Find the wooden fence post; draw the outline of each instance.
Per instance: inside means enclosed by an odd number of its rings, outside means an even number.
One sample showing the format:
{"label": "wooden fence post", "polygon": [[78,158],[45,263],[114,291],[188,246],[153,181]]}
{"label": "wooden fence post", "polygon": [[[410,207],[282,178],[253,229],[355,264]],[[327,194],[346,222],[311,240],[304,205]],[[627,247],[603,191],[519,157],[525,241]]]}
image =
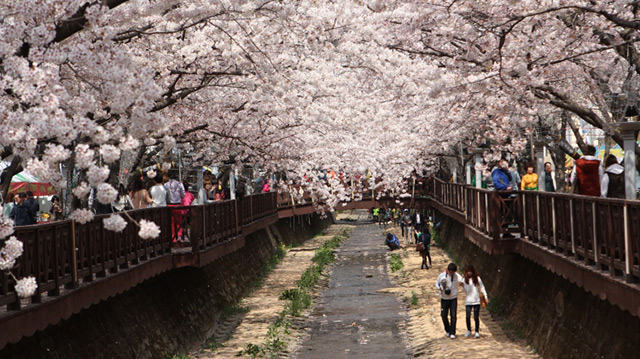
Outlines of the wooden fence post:
{"label": "wooden fence post", "polygon": [[569,201],[570,209],[570,222],[571,242],[571,250],[574,257],[576,257],[575,246],[575,237],[574,220],[573,199],[570,199]]}
{"label": "wooden fence post", "polygon": [[237,199],[234,200],[235,219],[236,235],[239,235],[240,233],[239,219],[238,212],[238,208],[239,200]]}
{"label": "wooden fence post", "polygon": [[553,197],[550,199],[552,200],[551,205],[552,203],[552,225],[553,237],[553,241],[555,248],[557,252],[559,251],[557,239],[556,220],[555,202],[555,198]]}
{"label": "wooden fence post", "polygon": [[538,194],[536,194],[536,214],[537,224],[536,243],[540,243],[543,237],[541,232],[540,205],[540,198]]}
{"label": "wooden fence post", "polygon": [[631,273],[631,267],[633,264],[632,247],[631,238],[630,223],[628,215],[628,211],[627,202],[624,205],[624,230],[625,268],[625,281],[629,283],[633,283],[633,277]]}
{"label": "wooden fence post", "polygon": [[491,233],[490,230],[490,220],[491,216],[489,210],[489,196],[487,192],[484,193],[485,199],[485,223],[486,233]]}
{"label": "wooden fence post", "polygon": [[601,269],[601,265],[598,257],[597,236],[597,227],[596,223],[597,218],[596,213],[596,203],[592,201],[592,212],[593,234],[593,246],[594,260],[595,264],[598,269]]}

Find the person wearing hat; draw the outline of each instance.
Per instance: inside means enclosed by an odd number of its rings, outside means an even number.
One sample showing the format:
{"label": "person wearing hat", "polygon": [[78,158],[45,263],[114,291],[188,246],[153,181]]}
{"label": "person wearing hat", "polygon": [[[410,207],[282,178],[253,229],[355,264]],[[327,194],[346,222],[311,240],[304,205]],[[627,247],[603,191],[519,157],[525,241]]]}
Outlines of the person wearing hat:
{"label": "person wearing hat", "polygon": [[[436,281],[436,287],[441,296],[441,315],[445,330],[445,337],[455,339],[456,327],[457,301],[458,287],[463,280],[462,276],[457,273],[457,267],[455,263],[450,263],[445,271],[439,275]],[[449,314],[451,318],[449,322]]]}

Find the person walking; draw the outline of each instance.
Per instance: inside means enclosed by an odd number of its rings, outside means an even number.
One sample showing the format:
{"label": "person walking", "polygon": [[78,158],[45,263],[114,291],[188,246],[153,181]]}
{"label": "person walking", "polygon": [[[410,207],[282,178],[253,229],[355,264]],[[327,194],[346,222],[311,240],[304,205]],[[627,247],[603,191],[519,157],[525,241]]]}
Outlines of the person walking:
{"label": "person walking", "polygon": [[416,229],[421,230],[422,227],[424,222],[424,219],[422,215],[419,210],[415,210],[415,211],[412,217],[412,224]]}
{"label": "person walking", "polygon": [[412,243],[412,234],[411,230],[412,222],[411,216],[409,214],[409,210],[405,209],[401,218],[401,227],[402,235],[406,242]]}
{"label": "person walking", "polygon": [[[430,249],[431,237],[430,230],[428,222],[426,222],[423,227],[420,238],[419,239],[423,246],[423,249],[419,251],[422,258],[421,269],[428,269],[432,267],[432,263],[430,255]],[[429,261],[427,266],[427,257]]]}
{"label": "person walking", "polygon": [[625,199],[625,188],[624,167],[619,164],[617,158],[613,155],[610,154],[605,160],[605,167],[604,174],[602,178],[601,189],[601,196],[608,198],[616,198]]}
{"label": "person walking", "polygon": [[479,314],[481,306],[481,296],[483,296],[488,304],[488,296],[484,285],[473,265],[469,265],[465,268],[464,275],[464,280],[460,284],[466,294],[465,306],[466,308],[466,321],[467,331],[465,335],[467,338],[471,336],[471,320],[470,322],[471,313],[473,310],[475,325],[475,338],[480,338],[479,329]]}
{"label": "person walking", "polygon": [[[457,305],[457,301],[458,287],[463,279],[461,275],[457,273],[457,267],[455,263],[450,263],[445,271],[439,275],[436,281],[436,287],[441,296],[441,315],[445,331],[446,332],[445,337],[455,339],[456,327]],[[448,320],[450,315],[451,321]]]}

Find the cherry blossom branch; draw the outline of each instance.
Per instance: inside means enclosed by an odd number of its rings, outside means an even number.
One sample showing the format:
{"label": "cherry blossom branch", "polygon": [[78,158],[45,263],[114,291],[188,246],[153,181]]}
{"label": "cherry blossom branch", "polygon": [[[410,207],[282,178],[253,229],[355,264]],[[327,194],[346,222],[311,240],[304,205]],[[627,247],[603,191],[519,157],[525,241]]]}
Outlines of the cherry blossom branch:
{"label": "cherry blossom branch", "polygon": [[[61,42],[76,33],[82,30],[86,24],[86,20],[85,13],[88,7],[96,3],[86,2],[83,6],[79,8],[77,12],[69,18],[60,22],[56,27],[56,34],[53,43]],[[111,9],[112,9],[128,1],[129,0],[102,0],[101,3]]]}

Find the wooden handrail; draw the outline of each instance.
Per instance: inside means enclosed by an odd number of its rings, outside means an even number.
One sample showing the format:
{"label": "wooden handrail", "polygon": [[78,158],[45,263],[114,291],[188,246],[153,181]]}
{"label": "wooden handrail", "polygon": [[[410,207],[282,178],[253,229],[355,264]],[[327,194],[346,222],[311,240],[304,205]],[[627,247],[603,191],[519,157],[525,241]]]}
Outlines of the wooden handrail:
{"label": "wooden handrail", "polygon": [[[627,282],[640,282],[640,201],[602,198],[575,194],[529,191],[499,192],[476,188],[469,185],[445,182],[439,179],[433,179],[433,199],[449,209],[464,215],[468,225],[496,240],[502,239],[506,233],[515,234],[517,238],[538,244],[569,257],[577,258],[588,265],[594,265],[599,269],[608,271],[612,276],[623,276]],[[461,187],[467,196],[460,196]]]}
{"label": "wooden handrail", "polygon": [[[235,200],[221,201],[202,205],[149,208],[127,211],[128,216],[137,221],[144,219],[151,220],[161,227],[160,237],[144,241],[138,235],[139,228],[126,216],[122,216],[129,223],[123,232],[116,233],[103,229],[102,220],[108,215],[98,215],[88,223],[80,224],[67,220],[35,225],[16,227],[15,236],[23,242],[24,251],[14,272],[17,277],[35,276],[39,288],[31,299],[31,303],[39,303],[43,291],[50,296],[59,296],[61,286],[71,289],[77,288],[80,281],[91,282],[96,276],[100,277],[160,256],[170,256],[172,247],[179,246],[178,239],[190,241],[191,253],[196,254],[207,247],[223,242],[240,235],[242,227],[277,214],[276,193],[262,193]],[[12,278],[3,274],[0,278],[0,305],[6,305],[9,310],[19,309],[21,302],[13,288],[14,282]]]}

